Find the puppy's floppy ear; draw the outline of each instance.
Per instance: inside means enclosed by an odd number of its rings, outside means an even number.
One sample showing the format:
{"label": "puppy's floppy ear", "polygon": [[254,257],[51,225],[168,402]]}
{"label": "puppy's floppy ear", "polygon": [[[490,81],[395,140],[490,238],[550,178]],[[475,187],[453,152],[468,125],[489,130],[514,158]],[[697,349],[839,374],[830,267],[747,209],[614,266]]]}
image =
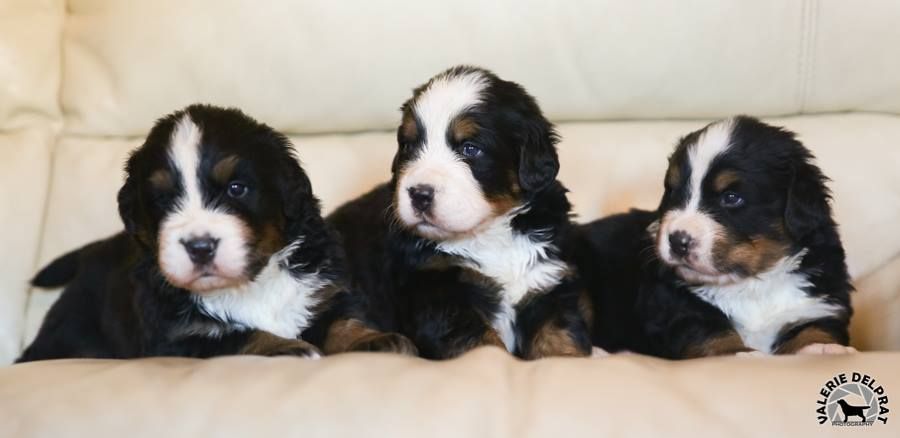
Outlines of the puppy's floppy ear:
{"label": "puppy's floppy ear", "polygon": [[809,162],[809,158],[805,157],[799,163],[791,166],[791,180],[787,195],[784,216],[784,220],[787,231],[795,240],[800,240],[820,227],[831,222],[830,193],[825,184],[827,180],[818,167]]}
{"label": "puppy's floppy ear", "polygon": [[397,128],[397,144],[398,146],[393,157],[391,167],[391,171],[392,175],[396,175],[399,169],[399,167],[403,145],[403,135],[402,137],[403,124]]}
{"label": "puppy's floppy ear", "polygon": [[117,197],[118,209],[120,217],[128,234],[134,235],[136,228],[136,222],[134,218],[137,194],[133,178],[129,176],[118,192]]}
{"label": "puppy's floppy ear", "polygon": [[526,121],[523,132],[518,175],[521,188],[527,192],[534,192],[539,191],[555,180],[559,170],[559,161],[555,145],[559,139],[552,124],[541,116]]}
{"label": "puppy's floppy ear", "polygon": [[146,234],[146,230],[142,229],[139,216],[141,213],[139,203],[139,194],[137,185],[134,178],[129,175],[123,185],[120,189],[117,196],[118,209],[120,217],[127,233],[140,243],[146,245],[150,245]]}
{"label": "puppy's floppy ear", "polygon": [[308,177],[301,169],[297,163],[284,163],[285,171],[281,174],[285,175],[280,187],[281,191],[283,206],[283,213],[289,222],[297,220],[301,218],[313,208],[318,215],[319,204],[318,200],[313,197],[311,183]]}

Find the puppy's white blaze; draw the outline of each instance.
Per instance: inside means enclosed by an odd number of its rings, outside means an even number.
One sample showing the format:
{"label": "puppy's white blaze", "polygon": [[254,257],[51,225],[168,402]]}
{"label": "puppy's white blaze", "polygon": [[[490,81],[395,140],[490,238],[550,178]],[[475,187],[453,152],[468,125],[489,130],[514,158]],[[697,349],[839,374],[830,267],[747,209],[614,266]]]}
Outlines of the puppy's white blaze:
{"label": "puppy's white blaze", "polygon": [[545,291],[557,285],[568,271],[568,266],[560,260],[548,259],[548,253],[555,249],[551,243],[544,241],[535,241],[525,235],[513,232],[510,223],[513,217],[522,211],[515,211],[496,219],[475,236],[441,242],[437,246],[439,250],[462,257],[466,266],[492,279],[502,287],[501,308],[493,325],[503,340],[508,350],[513,351],[517,343],[514,325],[516,314],[514,307],[531,291]]}
{"label": "puppy's white blaze", "polygon": [[436,226],[452,233],[468,231],[477,226],[492,212],[492,207],[485,197],[480,185],[465,162],[447,144],[446,136],[451,122],[456,116],[482,101],[481,93],[487,85],[487,80],[479,71],[461,75],[440,77],[434,80],[414,103],[414,111],[425,129],[426,139],[417,156],[404,166],[398,186],[398,214],[404,223],[411,225],[420,222],[411,204],[407,189],[422,184],[433,186],[435,192],[429,219]]}
{"label": "puppy's white blaze", "polygon": [[810,286],[808,279],[797,270],[806,252],[804,249],[798,254],[784,258],[769,270],[755,277],[744,279],[736,283],[723,286],[699,286],[691,289],[697,296],[715,306],[728,316],[747,347],[771,354],[773,345],[779,333],[784,327],[816,319],[837,315],[843,309],[838,305],[829,303],[822,297],[809,296],[804,289]]}
{"label": "puppy's white blaze", "polygon": [[[246,265],[246,227],[237,217],[204,206],[199,181],[200,144],[202,136],[200,128],[185,114],[177,123],[170,140],[169,155],[171,161],[182,177],[183,191],[175,202],[175,210],[167,215],[161,225],[159,236],[159,265],[168,278],[177,286],[201,290],[208,290],[243,276]],[[215,277],[200,279],[194,284],[196,275],[194,266],[181,242],[207,235],[219,241],[212,265],[215,271]]]}
{"label": "puppy's white blaze", "polygon": [[695,239],[696,246],[690,253],[692,266],[707,275],[715,275],[716,270],[712,260],[712,250],[714,241],[719,235],[721,227],[712,217],[698,209],[702,198],[702,182],[706,177],[715,158],[728,151],[731,145],[731,135],[734,123],[734,119],[727,119],[709,126],[699,137],[696,143],[688,147],[687,158],[691,170],[689,184],[688,201],[684,207],[668,212],[662,220],[658,241],[659,254],[663,260],[670,264],[675,262],[671,255],[668,234],[678,230],[685,231]]}
{"label": "puppy's white blaze", "polygon": [[176,202],[179,210],[198,209],[202,208],[202,198],[197,180],[199,163],[200,147],[202,136],[201,130],[186,113],[177,123],[171,137],[169,153],[170,158],[181,174],[184,188],[184,193]]}
{"label": "puppy's white blaze", "polygon": [[734,123],[733,119],[726,119],[710,126],[700,135],[696,143],[688,148],[688,158],[691,171],[689,201],[686,207],[685,211],[697,211],[702,195],[702,183],[707,174],[714,159],[727,151],[731,145],[731,135]]}
{"label": "puppy's white blaze", "polygon": [[480,72],[473,72],[460,75],[445,75],[434,79],[420,95],[414,104],[414,110],[422,124],[426,127],[427,134],[435,140],[443,140],[450,122],[457,115],[481,102],[484,89],[488,86],[488,79]]}
{"label": "puppy's white blaze", "polygon": [[268,263],[253,281],[236,287],[220,289],[212,293],[193,296],[206,313],[222,320],[232,321],[243,326],[267,331],[276,335],[287,338],[295,338],[310,325],[313,307],[318,304],[315,293],[330,284],[315,273],[311,273],[296,277],[289,272],[289,267],[284,262],[299,246],[299,241],[284,248],[270,258]]}

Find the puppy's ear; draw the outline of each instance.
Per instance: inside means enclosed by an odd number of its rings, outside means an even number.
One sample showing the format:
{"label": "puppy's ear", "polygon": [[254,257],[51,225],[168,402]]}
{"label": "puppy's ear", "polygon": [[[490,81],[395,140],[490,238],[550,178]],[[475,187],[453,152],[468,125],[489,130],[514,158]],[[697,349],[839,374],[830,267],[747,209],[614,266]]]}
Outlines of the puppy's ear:
{"label": "puppy's ear", "polygon": [[391,171],[392,175],[396,175],[399,169],[399,165],[403,148],[403,144],[404,140],[402,134],[404,128],[402,124],[397,130],[397,149],[393,157],[391,167]]}
{"label": "puppy's ear", "polygon": [[145,235],[140,228],[138,215],[141,214],[139,210],[138,189],[135,181],[133,177],[129,175],[118,193],[117,198],[118,208],[119,214],[125,228],[126,233],[142,243],[146,243]]}
{"label": "puppy's ear", "polygon": [[788,233],[796,240],[800,240],[824,225],[828,224],[831,220],[830,193],[825,184],[827,180],[818,167],[810,163],[808,157],[799,164],[791,166],[791,182],[788,190],[784,216],[784,220]]}
{"label": "puppy's ear", "polygon": [[559,170],[559,161],[555,145],[559,139],[552,124],[539,115],[537,118],[526,122],[523,132],[518,176],[521,188],[527,192],[535,192],[539,191],[555,180]]}
{"label": "puppy's ear", "polygon": [[318,200],[313,197],[311,183],[308,177],[301,169],[298,164],[292,163],[285,163],[285,172],[281,173],[285,176],[280,187],[281,191],[283,206],[283,213],[289,223],[297,220],[309,213],[312,208],[317,215],[319,207]]}

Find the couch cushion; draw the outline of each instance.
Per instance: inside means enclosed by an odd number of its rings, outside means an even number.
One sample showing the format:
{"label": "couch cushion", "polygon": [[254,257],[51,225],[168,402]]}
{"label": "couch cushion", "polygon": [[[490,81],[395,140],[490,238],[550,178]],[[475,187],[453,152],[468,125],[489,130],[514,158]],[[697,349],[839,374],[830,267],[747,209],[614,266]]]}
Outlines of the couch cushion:
{"label": "couch cushion", "polygon": [[[834,205],[847,251],[851,273],[855,276],[866,275],[900,252],[900,232],[896,226],[900,218],[900,176],[896,171],[900,163],[900,150],[896,146],[896,138],[900,138],[900,117],[877,115],[852,114],[844,115],[798,117],[771,120],[799,132],[801,139],[817,154],[822,168],[833,179]],[[566,123],[559,126],[563,140],[560,146],[561,179],[571,191],[570,196],[580,220],[586,221],[633,207],[654,208],[658,203],[668,155],[679,137],[704,125],[701,121]],[[122,165],[129,151],[140,144],[141,139],[108,139],[69,136],[61,140],[56,156],[45,231],[39,259],[41,265],[68,250],[121,229],[114,197],[122,179]],[[395,134],[385,133],[292,137],[326,212],[388,179],[391,159],[395,146]],[[37,292],[32,295],[28,318],[28,340],[33,335],[46,309],[55,298],[53,293]]]}
{"label": "couch cushion", "polygon": [[[523,363],[494,347],[484,347],[453,361],[435,362],[374,353],[337,355],[318,361],[287,358],[234,357],[209,360],[161,359],[126,361],[75,360],[37,362],[0,369],[0,435],[20,437],[42,436],[145,437],[244,437],[470,437],[527,438],[532,437],[663,436],[684,437],[725,436],[765,437],[782,436],[848,436],[848,429],[816,422],[820,388],[838,373],[864,372],[885,388],[890,401],[900,385],[900,353],[869,353],[831,357],[723,358],[670,362],[634,355],[595,359],[548,359]],[[897,436],[897,422],[890,413],[887,424],[878,423],[865,430],[865,436]]]}
{"label": "couch cushion", "polygon": [[61,59],[60,55],[65,7],[64,0],[4,0],[0,5],[0,130],[16,129],[31,125],[35,121],[59,120],[59,96]]}
{"label": "couch cushion", "polygon": [[42,130],[25,131],[0,133],[0,199],[4,205],[0,209],[0,279],[0,364],[10,363],[19,353],[23,330],[24,313],[29,279],[36,259],[44,217],[44,208],[49,184],[52,135]]}
{"label": "couch cushion", "polygon": [[851,338],[856,346],[863,350],[883,350],[900,349],[900,255],[864,277],[857,279],[855,283],[856,291],[852,296],[854,312],[851,327]]}
{"label": "couch cushion", "polygon": [[900,26],[895,25],[900,19],[900,2],[886,1],[867,3],[862,8],[860,3],[837,0],[818,0],[802,2],[807,9],[805,27],[806,60],[800,65],[801,91],[804,96],[801,107],[802,111],[834,111],[857,110],[900,112],[900,81],[893,79],[900,75],[900,57],[887,55],[900,41]]}
{"label": "couch cushion", "polygon": [[66,32],[62,99],[70,133],[106,135],[143,135],[158,115],[195,101],[239,106],[283,130],[300,133],[394,128],[397,123],[397,106],[409,96],[409,90],[440,70],[458,63],[480,64],[524,85],[536,95],[549,115],[556,120],[577,120],[720,117],[740,112],[763,115],[850,110],[900,111],[900,57],[886,55],[878,42],[900,41],[900,2],[879,2],[863,8],[850,2],[761,0],[747,3],[697,0],[674,2],[518,1],[484,2],[473,0],[440,3],[379,0],[348,4],[325,0],[250,2],[230,0],[143,0],[137,1],[71,0]]}

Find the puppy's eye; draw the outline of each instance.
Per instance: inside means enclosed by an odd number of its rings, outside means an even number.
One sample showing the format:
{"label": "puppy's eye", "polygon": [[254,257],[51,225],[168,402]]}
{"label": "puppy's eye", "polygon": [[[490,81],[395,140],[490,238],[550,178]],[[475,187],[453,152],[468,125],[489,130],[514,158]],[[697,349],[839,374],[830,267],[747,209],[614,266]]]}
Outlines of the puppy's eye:
{"label": "puppy's eye", "polygon": [[734,208],[742,206],[744,204],[744,200],[741,196],[734,192],[730,191],[725,191],[727,192],[722,193],[720,201],[721,206],[727,208]]}
{"label": "puppy's eye", "polygon": [[461,148],[461,153],[464,157],[469,158],[476,158],[482,154],[482,149],[474,143],[470,142],[465,142]]}
{"label": "puppy's eye", "polygon": [[228,184],[227,193],[229,197],[237,199],[243,198],[248,193],[249,189],[247,185],[242,182],[238,181],[233,181]]}

